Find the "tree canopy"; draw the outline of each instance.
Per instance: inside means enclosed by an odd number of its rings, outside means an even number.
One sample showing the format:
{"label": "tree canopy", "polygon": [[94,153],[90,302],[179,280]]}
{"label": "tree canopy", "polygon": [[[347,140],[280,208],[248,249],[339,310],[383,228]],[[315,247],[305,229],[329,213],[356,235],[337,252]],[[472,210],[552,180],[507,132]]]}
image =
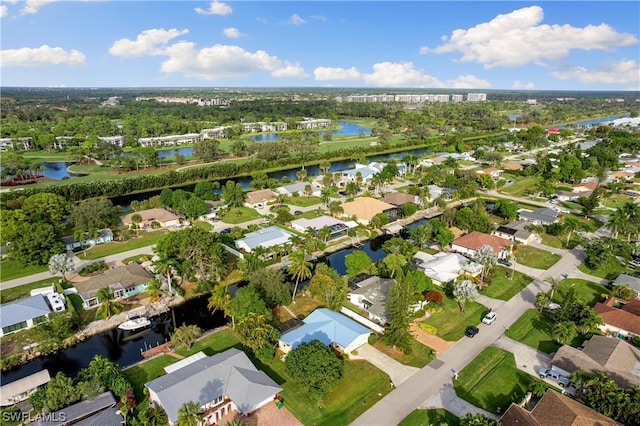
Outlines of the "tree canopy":
{"label": "tree canopy", "polygon": [[342,378],[344,369],[343,361],[337,358],[331,349],[318,340],[313,340],[309,342],[304,342],[288,353],[285,362],[285,367],[288,374],[296,381],[306,389],[310,397],[316,398],[325,396],[331,389],[335,387]]}

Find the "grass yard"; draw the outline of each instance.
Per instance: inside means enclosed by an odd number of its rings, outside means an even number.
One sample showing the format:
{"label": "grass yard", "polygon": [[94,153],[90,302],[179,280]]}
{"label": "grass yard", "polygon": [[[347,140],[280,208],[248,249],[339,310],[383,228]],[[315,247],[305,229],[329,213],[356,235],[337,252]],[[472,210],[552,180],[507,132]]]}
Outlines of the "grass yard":
{"label": "grass yard", "polygon": [[596,303],[603,300],[602,295],[610,295],[610,290],[603,285],[581,279],[576,279],[570,278],[561,281],[554,293],[554,301],[561,304],[569,288],[573,287],[576,291],[576,297],[586,302],[589,306],[593,306]]}
{"label": "grass yard", "polygon": [[565,245],[566,241],[567,241],[566,236],[554,236],[549,234],[545,232],[539,234],[541,238],[543,244],[551,247],[563,249],[564,248],[572,249],[581,244],[586,240],[573,232],[570,238],[568,246]]}
{"label": "grass yard", "polygon": [[285,203],[286,204],[292,205],[300,207],[307,207],[321,204],[323,200],[319,197],[313,196],[308,197],[302,194],[298,197],[287,197]]}
{"label": "grass yard", "polygon": [[2,281],[6,281],[42,272],[48,271],[48,266],[22,266],[19,262],[11,260],[4,260],[0,262],[0,277]]}
{"label": "grass yard", "polygon": [[190,349],[184,348],[178,349],[174,352],[184,356],[189,356],[201,351],[210,356],[228,349],[235,346],[239,345],[239,341],[233,332],[232,328],[228,327],[215,332],[214,332],[195,342]]}
{"label": "grass yard", "polygon": [[460,422],[459,418],[450,412],[444,409],[431,409],[427,410],[423,409],[416,409],[398,424],[398,426],[428,426],[437,425],[458,426]]}
{"label": "grass yard", "polygon": [[209,232],[213,229],[213,227],[210,223],[198,220],[195,220],[191,222],[191,223],[193,227],[202,229],[203,230]]}
{"label": "grass yard", "polygon": [[359,360],[345,361],[343,379],[326,397],[316,402],[306,397],[307,393],[304,387],[290,379],[285,370],[285,363],[276,358],[269,366],[273,372],[280,376],[281,382],[271,375],[284,390],[279,394],[283,397],[285,406],[290,410],[293,415],[305,425],[345,425],[349,424],[370,407],[380,400],[391,390],[389,376],[367,362]]}
{"label": "grass yard", "polygon": [[4,289],[0,293],[0,303],[5,303],[22,298],[29,297],[30,295],[30,291],[34,289],[51,286],[60,278],[56,277],[53,277],[46,279],[37,281],[12,288]]}
{"label": "grass yard", "polygon": [[420,368],[425,366],[435,358],[435,351],[419,342],[414,339],[411,342],[411,351],[408,355],[399,350],[395,350],[388,346],[386,346],[379,338],[374,345],[374,347],[402,364]]}
{"label": "grass yard", "polygon": [[220,218],[222,222],[229,224],[237,224],[257,219],[261,217],[259,213],[255,209],[246,207],[236,207],[229,209],[231,210]]}
{"label": "grass yard", "polygon": [[538,184],[542,180],[542,176],[531,176],[533,177],[528,177],[513,183],[504,187],[499,191],[511,195],[520,195],[530,188]]}
{"label": "grass yard", "polygon": [[[556,342],[551,333],[552,327],[554,323],[553,317],[549,314],[540,314],[535,308],[527,311],[517,320],[510,327],[505,334],[509,337],[536,349],[546,353],[552,353],[557,351],[561,345]],[[576,335],[570,344],[575,347],[580,346],[585,339]]]}
{"label": "grass yard", "polygon": [[578,267],[579,270],[587,274],[597,277],[606,279],[613,280],[621,273],[629,273],[630,271],[623,265],[617,260],[612,258],[611,260],[600,265],[595,269],[590,269],[583,261]]}
{"label": "grass yard", "polygon": [[432,315],[433,316],[423,321],[437,328],[436,335],[448,341],[456,341],[463,337],[466,330],[469,326],[477,326],[488,310],[485,306],[477,302],[466,302],[465,312],[460,312],[458,304],[455,300],[445,296],[442,301],[443,311]]}
{"label": "grass yard", "polygon": [[115,241],[94,246],[84,253],[77,255],[81,259],[88,259],[92,260],[119,253],[152,245],[162,238],[169,231],[165,230],[155,230],[157,231],[145,232],[138,237],[134,237],[124,242],[117,242]]}
{"label": "grass yard", "polygon": [[547,270],[561,259],[560,255],[526,245],[520,245],[515,254],[516,261],[523,265],[534,268]]}
{"label": "grass yard", "polygon": [[485,278],[485,281],[490,282],[490,285],[482,290],[482,294],[492,298],[507,301],[533,281],[533,279],[527,275],[517,271],[513,274],[513,279],[510,279],[512,271],[509,269],[502,267],[494,267],[492,270],[493,276],[489,278]]}
{"label": "grass yard", "polygon": [[140,254],[142,255],[138,255],[132,256],[122,259],[122,262],[126,264],[126,263],[131,262],[143,261],[151,259],[153,256],[153,254]]}
{"label": "grass yard", "polygon": [[492,413],[503,413],[508,409],[512,402],[519,403],[524,397],[531,382],[540,380],[516,368],[514,354],[496,347],[487,347],[478,356],[459,373],[458,379],[454,380],[454,387],[458,396],[476,406],[484,409]]}
{"label": "grass yard", "polygon": [[146,399],[143,389],[144,389],[144,384],[152,380],[165,374],[163,368],[178,361],[177,359],[169,355],[162,354],[123,370],[124,377],[131,382],[137,401],[141,402]]}
{"label": "grass yard", "polygon": [[633,199],[629,196],[619,195],[615,195],[608,197],[602,198],[602,203],[604,207],[615,208],[619,208],[623,206],[628,203],[633,203]]}

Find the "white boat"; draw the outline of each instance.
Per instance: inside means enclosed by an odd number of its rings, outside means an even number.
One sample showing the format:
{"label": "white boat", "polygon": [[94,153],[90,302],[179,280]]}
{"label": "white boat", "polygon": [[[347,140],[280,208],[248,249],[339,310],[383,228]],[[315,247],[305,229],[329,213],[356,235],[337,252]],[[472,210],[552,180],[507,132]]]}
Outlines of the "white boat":
{"label": "white boat", "polygon": [[152,322],[146,317],[142,316],[134,316],[129,318],[124,322],[118,326],[119,329],[127,331],[132,331],[149,326]]}

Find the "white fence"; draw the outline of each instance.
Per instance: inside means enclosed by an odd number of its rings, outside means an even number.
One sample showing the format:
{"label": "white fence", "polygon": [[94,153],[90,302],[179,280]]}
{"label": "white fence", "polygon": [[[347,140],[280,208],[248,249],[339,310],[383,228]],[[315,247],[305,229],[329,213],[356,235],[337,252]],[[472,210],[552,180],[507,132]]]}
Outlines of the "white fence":
{"label": "white fence", "polygon": [[384,328],[370,320],[343,306],[341,309],[341,313],[356,321],[370,329],[379,333],[384,333]]}

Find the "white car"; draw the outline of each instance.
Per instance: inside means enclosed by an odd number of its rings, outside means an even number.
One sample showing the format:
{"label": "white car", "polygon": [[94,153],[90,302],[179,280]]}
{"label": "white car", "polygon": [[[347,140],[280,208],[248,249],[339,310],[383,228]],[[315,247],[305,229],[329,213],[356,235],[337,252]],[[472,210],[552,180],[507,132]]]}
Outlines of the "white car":
{"label": "white car", "polygon": [[494,312],[490,312],[482,319],[482,323],[487,324],[491,324],[495,321],[496,317],[496,313]]}

